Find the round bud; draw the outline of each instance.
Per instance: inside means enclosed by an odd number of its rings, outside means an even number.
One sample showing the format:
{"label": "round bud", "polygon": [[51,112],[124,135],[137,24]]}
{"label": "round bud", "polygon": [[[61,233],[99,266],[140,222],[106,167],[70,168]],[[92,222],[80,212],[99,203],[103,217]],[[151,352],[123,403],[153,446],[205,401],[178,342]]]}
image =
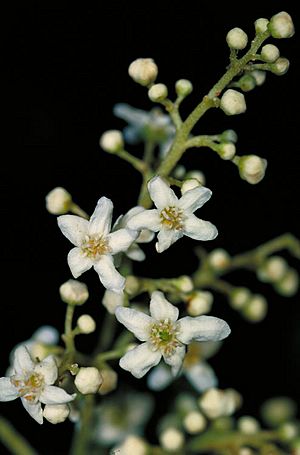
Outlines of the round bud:
{"label": "round bud", "polygon": [[266,299],[261,295],[257,294],[250,298],[250,299],[248,303],[243,309],[243,314],[248,321],[253,322],[258,322],[262,321],[265,317],[267,313],[268,305],[267,307],[267,303]]}
{"label": "round bud", "polygon": [[231,142],[236,143],[238,139],[237,133],[233,130],[231,129],[230,129],[223,131],[223,132],[220,136],[220,142]]}
{"label": "round bud", "polygon": [[241,287],[239,287],[234,289],[230,295],[229,304],[230,302],[231,307],[237,310],[239,310],[243,308],[248,302],[251,296],[249,289]]}
{"label": "round bud", "polygon": [[205,176],[203,173],[203,172],[197,170],[193,170],[186,173],[186,178],[191,179],[197,179],[201,185],[205,185],[206,181]]}
{"label": "round bud", "polygon": [[264,178],[267,165],[267,161],[255,155],[248,155],[240,158],[238,164],[239,171],[240,177],[246,181],[251,184],[256,184],[260,182]]}
{"label": "round bud", "polygon": [[276,427],[282,423],[283,423],[290,419],[294,418],[297,412],[297,407],[294,401],[287,397],[276,397],[268,400],[263,404],[261,410],[261,414],[263,419],[268,425],[272,427]]}
{"label": "round bud", "polygon": [[199,433],[205,429],[206,425],[206,420],[202,413],[198,411],[192,411],[188,413],[187,413],[183,420],[183,425],[187,432],[191,434],[194,434]]}
{"label": "round bud", "polygon": [[251,416],[243,416],[238,419],[237,425],[239,430],[243,433],[249,435],[254,434],[258,431],[260,427],[258,421],[254,418]]}
{"label": "round bud", "polygon": [[95,393],[99,390],[99,388],[102,383],[102,377],[98,369],[94,367],[81,367],[76,377],[74,382],[76,387],[78,391],[85,395]]}
{"label": "round bud", "polygon": [[72,204],[72,197],[64,188],[60,187],[56,187],[46,195],[46,208],[48,212],[55,215],[59,215],[67,213],[69,211]]}
{"label": "round bud", "polygon": [[225,396],[224,391],[216,388],[212,388],[203,393],[199,400],[199,405],[200,407],[208,418],[213,419],[217,418],[225,414]]}
{"label": "round bud", "polygon": [[184,437],[183,433],[176,428],[170,427],[169,427],[160,434],[159,440],[161,445],[163,449],[170,451],[178,451],[183,446],[184,442]]}
{"label": "round bud", "polygon": [[261,50],[261,58],[265,61],[271,63],[275,62],[279,57],[280,56],[280,52],[278,48],[274,45],[272,44],[268,44],[264,46],[263,46]]}
{"label": "round bud", "polygon": [[176,285],[179,291],[184,292],[190,292],[192,291],[194,287],[192,279],[189,276],[183,275],[176,280]]}
{"label": "round bud", "polygon": [[236,27],[229,31],[226,37],[226,40],[229,47],[233,49],[240,50],[244,49],[246,47],[248,40],[247,34],[241,29]]}
{"label": "round bud", "polygon": [[285,74],[288,71],[290,63],[288,59],[281,57],[279,57],[274,63],[270,65],[271,72],[275,74],[280,76]]}
{"label": "round bud", "polygon": [[269,20],[265,18],[259,18],[254,22],[255,28],[256,33],[262,33],[266,32],[268,28]]}
{"label": "round bud", "polygon": [[109,130],[104,133],[103,134],[100,139],[100,147],[105,151],[111,153],[115,153],[123,149],[124,145],[124,142],[122,134],[119,130]]}
{"label": "round bud", "polygon": [[132,275],[128,275],[126,278],[125,286],[125,290],[127,294],[132,295],[139,291],[140,287],[140,283],[138,279],[134,276]]}
{"label": "round bud", "polygon": [[77,325],[80,330],[81,333],[85,334],[89,334],[95,331],[96,327],[96,324],[94,320],[90,315],[86,314],[84,314],[79,317],[77,321]]}
{"label": "round bud", "polygon": [[80,305],[84,304],[87,300],[89,296],[88,288],[85,284],[76,280],[71,279],[66,282],[60,286],[59,291],[62,301],[68,304],[73,305]]}
{"label": "round bud", "polygon": [[231,160],[234,156],[236,152],[236,148],[234,144],[230,142],[227,143],[223,142],[225,143],[221,143],[219,147],[219,155],[222,159],[227,160]]}
{"label": "round bud", "polygon": [[201,185],[197,179],[191,178],[193,179],[187,179],[183,181],[181,188],[181,193],[182,195],[188,191],[200,186],[202,186]]}
{"label": "round bud", "polygon": [[260,280],[264,282],[269,282],[274,283],[282,279],[287,271],[288,265],[286,261],[280,256],[272,256],[263,263],[261,267],[257,271],[257,275]]}
{"label": "round bud", "polygon": [[134,435],[128,435],[122,443],[121,445],[114,449],[111,453],[113,453],[117,455],[146,455],[148,451],[147,448],[146,442],[141,437]]}
{"label": "round bud", "polygon": [[190,298],[188,300],[187,311],[189,315],[194,316],[198,316],[200,315],[209,313],[211,309],[213,302],[213,294],[208,291],[195,291],[195,292],[191,294]]}
{"label": "round bud", "polygon": [[118,380],[118,376],[116,372],[111,368],[107,367],[102,369],[100,371],[103,381],[98,392],[101,395],[105,395],[116,389]]}
{"label": "round bud", "polygon": [[245,93],[254,89],[256,85],[256,81],[254,77],[250,74],[244,74],[239,80],[239,86]]}
{"label": "round bud", "polygon": [[286,422],[282,424],[278,430],[278,432],[281,438],[286,441],[289,441],[297,437],[299,433],[299,425],[295,422]]}
{"label": "round bud", "polygon": [[124,295],[119,293],[114,292],[109,290],[106,290],[103,297],[102,302],[102,303],[110,314],[115,314],[115,311],[118,306],[123,306],[124,304]]}
{"label": "round bud", "polygon": [[156,84],[151,87],[148,92],[148,95],[151,101],[156,102],[160,102],[164,100],[168,95],[168,90],[166,85],[161,83],[157,84]]}
{"label": "round bud", "polygon": [[129,67],[128,72],[130,77],[136,82],[143,86],[147,86],[153,83],[156,79],[158,73],[158,69],[156,64],[153,59],[149,58],[139,58],[132,62]]}
{"label": "round bud", "polygon": [[213,269],[220,272],[226,270],[230,264],[230,256],[227,251],[221,248],[217,248],[210,253],[209,254],[208,258],[209,264]]}
{"label": "round bud", "polygon": [[291,268],[284,274],[284,275],[282,279],[277,282],[275,286],[276,291],[282,295],[288,297],[295,295],[295,294],[298,290],[299,284],[299,277],[297,271]]}
{"label": "round bud", "polygon": [[268,28],[272,36],[272,37],[281,39],[282,38],[288,38],[293,36],[295,32],[294,27],[294,25],[291,16],[287,13],[283,11],[271,17],[268,27]]}
{"label": "round bud", "polygon": [[245,99],[243,94],[237,91],[232,89],[228,89],[222,96],[220,106],[226,115],[235,115],[243,113],[246,111],[246,106]]}
{"label": "round bud", "polygon": [[70,411],[69,405],[65,404],[46,404],[43,411],[43,415],[50,423],[55,424],[64,422],[69,415]]}
{"label": "round bud", "polygon": [[184,178],[186,173],[186,168],[182,165],[178,165],[174,170],[173,174],[175,178],[180,179]]}
{"label": "round bud", "polygon": [[181,79],[177,81],[175,85],[176,94],[181,97],[185,97],[189,95],[192,91],[193,90],[193,86],[191,82],[189,80],[185,79]]}
{"label": "round bud", "polygon": [[265,82],[266,78],[266,71],[259,70],[250,71],[252,76],[255,80],[257,86],[260,86]]}

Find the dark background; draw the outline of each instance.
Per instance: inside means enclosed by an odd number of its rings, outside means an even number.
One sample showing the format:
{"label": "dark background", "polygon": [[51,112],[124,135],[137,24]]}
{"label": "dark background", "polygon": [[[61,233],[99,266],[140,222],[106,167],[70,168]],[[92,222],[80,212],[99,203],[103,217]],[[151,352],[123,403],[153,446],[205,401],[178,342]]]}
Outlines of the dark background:
{"label": "dark background", "polygon": [[[99,197],[105,195],[114,201],[116,217],[135,204],[141,177],[125,163],[101,151],[98,145],[99,136],[107,129],[124,127],[124,122],[113,117],[112,108],[116,102],[126,102],[140,108],[151,109],[146,91],[127,76],[128,64],[137,57],[153,57],[159,68],[158,82],[167,83],[172,97],[175,80],[182,78],[191,79],[195,90],[183,106],[183,113],[187,114],[222,74],[229,60],[225,37],[229,29],[239,26],[252,36],[254,19],[270,16],[285,9],[297,20],[292,2],[272,1],[269,6],[264,2],[228,3],[222,7],[206,1],[180,4],[166,0],[158,6],[146,3],[134,8],[128,2],[88,3],[78,8],[64,2],[57,7],[46,1],[41,4],[28,2],[26,7],[15,7],[3,14],[2,73],[5,77],[2,92],[1,210],[2,220],[1,262],[2,268],[1,307],[1,375],[5,372],[10,351],[16,343],[29,338],[35,329],[44,324],[52,324],[62,331],[65,307],[58,299],[58,286],[71,276],[65,259],[71,245],[57,229],[55,217],[45,212],[44,197],[54,186],[62,186],[68,189],[77,203],[91,214]],[[266,178],[257,187],[240,180],[235,166],[218,158],[209,151],[191,150],[184,159],[188,168],[204,170],[213,197],[199,215],[217,224],[220,236],[212,243],[206,244],[207,248],[223,247],[233,254],[249,249],[287,231],[299,233],[299,171],[298,94],[299,66],[296,35],[293,39],[272,41],[291,62],[290,70],[283,78],[269,74],[265,85],[246,95],[247,111],[244,116],[226,117],[220,112],[209,112],[196,132],[216,133],[230,127],[239,132],[238,154],[258,154],[269,161]],[[285,300],[247,273],[239,273],[232,277],[233,284],[249,286],[253,291],[264,293],[269,300],[269,316],[261,324],[251,325],[230,309],[219,295],[215,302],[212,314],[225,318],[232,326],[232,334],[212,363],[220,377],[220,388],[234,387],[244,395],[244,413],[257,415],[261,401],[274,395],[288,395],[299,401],[299,347],[299,296]],[[1,404],[1,413],[13,421],[19,430],[26,434],[41,454],[67,453],[72,424],[67,423],[55,428],[46,422],[41,428],[24,413],[20,401]],[[191,273],[197,265],[191,249],[197,243],[187,239],[179,242],[160,256],[153,253],[154,243],[147,247],[151,259],[140,267],[138,273],[153,276]],[[91,297],[83,311],[93,314],[100,326],[103,315],[101,301],[102,289],[94,272],[81,277],[90,287]],[[133,380],[127,373],[122,375],[124,380],[143,390],[145,382]],[[90,334],[81,348],[88,350],[94,339]],[[63,437],[58,451],[57,436]],[[290,264],[299,268],[292,258]],[[171,400],[172,392],[165,395]]]}

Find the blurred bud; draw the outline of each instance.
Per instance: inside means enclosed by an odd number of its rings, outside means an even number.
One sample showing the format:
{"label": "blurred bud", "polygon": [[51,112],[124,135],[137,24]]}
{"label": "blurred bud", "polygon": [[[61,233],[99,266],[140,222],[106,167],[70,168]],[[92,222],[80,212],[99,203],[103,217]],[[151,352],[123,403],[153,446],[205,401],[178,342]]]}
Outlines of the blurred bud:
{"label": "blurred bud", "polygon": [[181,79],[177,81],[175,85],[176,94],[181,97],[185,97],[189,95],[192,92],[193,88],[193,87],[192,83],[188,80],[184,79]]}
{"label": "blurred bud", "polygon": [[102,377],[98,369],[94,367],[81,367],[76,377],[74,382],[77,389],[84,395],[89,394],[96,393],[99,389],[99,388],[102,383]]}
{"label": "blurred bud", "polygon": [[186,431],[191,434],[194,434],[202,432],[205,429],[206,425],[206,420],[202,413],[198,411],[192,411],[187,414],[186,415],[183,420],[183,425]]}
{"label": "blurred bud", "polygon": [[240,50],[244,49],[247,45],[248,39],[247,34],[241,29],[237,27],[229,31],[226,37],[226,40],[229,47],[233,49]]}
{"label": "blurred bud", "polygon": [[176,285],[179,291],[186,293],[192,291],[194,287],[192,279],[188,276],[184,275],[176,279]]}
{"label": "blurred bud", "polygon": [[43,413],[44,418],[50,422],[50,423],[55,424],[64,422],[69,415],[70,411],[69,405],[65,404],[46,404],[44,408]]}
{"label": "blurred bud", "polygon": [[299,286],[299,277],[297,271],[291,268],[289,268],[289,269],[285,274],[282,279],[278,281],[275,285],[275,288],[277,292],[284,296],[289,297],[295,295],[298,290]]}
{"label": "blurred bud", "polygon": [[278,281],[282,279],[286,273],[288,269],[288,265],[286,261],[280,256],[273,256],[269,258],[258,268],[257,273],[258,278],[263,282],[269,282],[273,283]]}
{"label": "blurred bud", "polygon": [[227,251],[221,248],[218,248],[209,253],[208,258],[209,265],[217,272],[221,272],[225,270],[229,267],[231,259],[230,256]]}
{"label": "blurred bud", "polygon": [[290,63],[289,60],[283,57],[279,57],[274,63],[270,65],[271,72],[275,74],[280,76],[283,75],[288,71]]}
{"label": "blurred bud", "polygon": [[279,57],[280,56],[280,52],[278,48],[274,45],[272,44],[268,44],[264,46],[263,46],[261,50],[261,58],[265,61],[271,63],[275,62]]}
{"label": "blurred bud", "polygon": [[188,191],[197,187],[201,185],[199,181],[198,180],[193,178],[194,179],[187,179],[183,181],[181,188],[181,193],[182,195]]}
{"label": "blurred bud", "polygon": [[194,316],[198,316],[200,315],[209,313],[211,309],[213,302],[213,296],[211,292],[207,291],[196,291],[191,294],[191,295],[188,300],[187,311],[189,315]]}
{"label": "blurred bud", "polygon": [[130,295],[136,294],[139,290],[140,289],[140,285],[139,281],[136,277],[132,275],[128,275],[126,278],[125,287],[125,291]]}
{"label": "blurred bud", "polygon": [[241,447],[238,452],[238,455],[255,455],[255,453],[251,448],[247,447]]}
{"label": "blurred bud", "polygon": [[254,89],[256,85],[256,80],[251,73],[250,73],[243,75],[239,80],[239,86],[245,93]]}
{"label": "blurred bud", "polygon": [[257,86],[260,86],[265,82],[266,78],[266,71],[259,70],[250,71],[252,76],[255,80]]}
{"label": "blurred bud", "polygon": [[165,430],[160,434],[159,439],[161,445],[163,449],[164,449],[171,452],[173,451],[177,451],[181,449],[184,443],[184,435],[179,429],[170,427]]}
{"label": "blurred bud", "polygon": [[218,418],[222,416],[227,416],[233,414],[237,408],[241,405],[241,397],[239,393],[233,389],[222,390],[215,388],[211,388],[202,395],[199,400],[199,405],[207,417],[211,419]]}
{"label": "blurred bud", "polygon": [[86,314],[84,314],[79,317],[77,321],[77,325],[80,330],[81,333],[85,334],[89,334],[95,331],[96,327],[96,324],[94,320],[90,315]]}
{"label": "blurred bud", "polygon": [[236,152],[236,148],[234,144],[230,142],[226,143],[224,142],[219,145],[219,155],[222,159],[227,160],[231,160],[234,156]]}
{"label": "blurred bud", "polygon": [[243,94],[237,91],[232,89],[228,89],[222,96],[220,106],[226,115],[235,115],[243,113],[246,111],[246,106],[245,99]]}
{"label": "blurred bud", "polygon": [[186,178],[191,179],[197,179],[201,185],[205,185],[206,181],[205,176],[203,173],[203,172],[197,170],[193,170],[186,173]]}
{"label": "blurred bud", "polygon": [[268,28],[273,38],[288,38],[293,36],[295,32],[294,27],[294,25],[291,16],[287,13],[283,11],[271,17],[269,24],[268,23]]}
{"label": "blurred bud", "polygon": [[251,322],[258,322],[262,321],[265,317],[267,313],[268,307],[266,299],[261,295],[257,294],[250,298],[247,305],[243,308],[243,314],[245,318]]}
{"label": "blurred bud", "polygon": [[217,430],[218,431],[228,431],[234,428],[235,423],[233,418],[228,416],[224,416],[216,419],[212,422],[213,428]]}
{"label": "blurred bud", "polygon": [[168,95],[168,89],[166,85],[161,83],[157,84],[156,84],[151,87],[148,92],[148,95],[151,101],[156,102],[160,102],[166,99]]}
{"label": "blurred bud", "polygon": [[179,165],[175,167],[173,174],[175,178],[180,179],[184,178],[186,173],[186,169],[183,165]]}
{"label": "blurred bud", "polygon": [[101,395],[105,395],[116,389],[118,380],[118,376],[116,372],[111,368],[110,367],[106,367],[102,369],[101,368],[100,372],[103,381],[98,392]]}
{"label": "blurred bud", "polygon": [[233,130],[231,129],[230,129],[223,131],[220,136],[220,142],[231,142],[236,143],[238,139],[237,133]]}
{"label": "blurred bud", "polygon": [[59,215],[67,213],[69,211],[72,204],[72,197],[63,187],[57,187],[52,190],[46,195],[46,208],[48,212],[55,215]]}
{"label": "blurred bud", "polygon": [[105,151],[111,153],[115,153],[123,149],[124,147],[124,142],[122,134],[119,130],[109,130],[102,134],[102,135],[99,142],[100,143],[100,147]]}
{"label": "blurred bud", "polygon": [[232,308],[239,310],[243,308],[248,302],[251,296],[249,289],[243,287],[239,287],[234,289],[230,295],[229,302]]}
{"label": "blurred bud", "polygon": [[153,59],[149,58],[139,58],[132,62],[129,67],[128,72],[130,77],[136,82],[143,86],[147,86],[155,81],[158,73],[158,69]]}
{"label": "blurred bud", "polygon": [[148,451],[147,449],[147,445],[144,439],[143,440],[140,436],[132,435],[128,435],[125,439],[121,445],[114,449],[111,453],[122,455],[146,455]]}
{"label": "blurred bud", "polygon": [[281,438],[286,441],[289,441],[295,438],[299,435],[299,424],[294,422],[285,422],[279,427],[278,432]]}
{"label": "blurred bud", "polygon": [[255,434],[260,428],[259,422],[253,417],[251,416],[243,416],[238,419],[237,424],[239,431],[245,434],[250,435]]}
{"label": "blurred bud", "polygon": [[272,427],[276,427],[281,424],[289,420],[294,418],[297,412],[297,408],[294,401],[287,397],[274,397],[264,402],[261,408],[261,414],[263,419],[265,423]]}
{"label": "blurred bud", "polygon": [[102,303],[110,314],[115,314],[115,311],[118,306],[123,306],[124,304],[124,294],[120,293],[118,293],[108,290],[106,290],[103,297],[102,302]]}
{"label": "blurred bud", "polygon": [[255,26],[256,33],[264,33],[268,28],[269,20],[265,18],[260,18],[256,20],[254,24]]}
{"label": "blurred bud", "polygon": [[260,182],[264,178],[267,165],[267,161],[255,155],[247,155],[239,158],[238,165],[240,177],[246,181],[251,184],[256,184]]}
{"label": "blurred bud", "polygon": [[72,305],[81,305],[85,303],[89,297],[89,293],[86,284],[76,280],[71,279],[61,285],[59,289],[60,296],[63,302]]}

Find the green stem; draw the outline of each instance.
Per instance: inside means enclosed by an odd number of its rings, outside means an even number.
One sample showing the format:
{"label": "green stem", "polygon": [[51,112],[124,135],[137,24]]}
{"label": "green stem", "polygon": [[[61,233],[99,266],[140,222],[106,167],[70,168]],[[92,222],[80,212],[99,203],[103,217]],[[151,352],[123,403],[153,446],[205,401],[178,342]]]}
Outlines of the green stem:
{"label": "green stem", "polygon": [[100,365],[108,360],[113,360],[121,358],[126,352],[128,347],[129,346],[123,346],[118,349],[113,350],[101,353],[97,355],[94,361],[95,365]]}
{"label": "green stem", "polygon": [[115,334],[116,328],[116,320],[115,316],[107,312],[106,312],[102,323],[101,328],[100,334],[97,345],[94,352],[95,355],[99,353],[99,352],[107,349],[110,345]]}
{"label": "green stem", "polygon": [[71,455],[85,455],[89,453],[89,449],[91,422],[93,411],[94,399],[95,399],[93,394],[90,394],[83,397],[84,402],[81,410],[81,414],[80,425],[79,430],[75,433],[72,445],[71,451]]}
{"label": "green stem", "polygon": [[0,415],[0,438],[5,447],[9,450],[11,454],[18,455],[38,455],[38,453],[33,449],[22,435],[16,431],[12,424],[5,419]]}
{"label": "green stem", "polygon": [[88,220],[89,219],[89,215],[76,204],[73,201],[70,208],[70,212],[74,214],[79,216]]}
{"label": "green stem", "polygon": [[143,174],[146,172],[147,168],[147,166],[144,161],[139,159],[132,155],[128,152],[124,150],[119,150],[121,151],[116,152],[116,155],[128,162],[137,170],[141,173]]}
{"label": "green stem", "polygon": [[178,108],[179,108],[179,103],[174,103],[170,100],[168,99],[166,99],[160,103],[163,105],[168,112],[177,130],[181,127],[182,123],[182,120],[180,116]]}
{"label": "green stem", "polygon": [[75,308],[74,305],[68,305],[67,307],[65,321],[64,341],[65,341],[67,351],[69,352],[73,352],[75,350],[74,339],[73,335],[72,324],[74,313]]}

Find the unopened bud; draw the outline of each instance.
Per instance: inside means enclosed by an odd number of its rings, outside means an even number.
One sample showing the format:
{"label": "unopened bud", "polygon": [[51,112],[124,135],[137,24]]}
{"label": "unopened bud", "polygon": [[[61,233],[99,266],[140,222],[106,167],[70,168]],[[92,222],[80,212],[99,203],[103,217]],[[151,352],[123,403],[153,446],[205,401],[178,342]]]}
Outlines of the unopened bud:
{"label": "unopened bud", "polygon": [[194,287],[192,279],[188,276],[184,275],[176,279],[176,285],[179,291],[184,292],[190,292],[192,291]]}
{"label": "unopened bud", "polygon": [[283,57],[279,57],[274,63],[270,65],[271,72],[275,74],[280,76],[285,74],[288,71],[290,63],[289,60]]}
{"label": "unopened bud", "polygon": [[250,71],[252,76],[255,80],[257,86],[260,86],[265,82],[266,78],[266,71],[259,70]]}
{"label": "unopened bud", "polygon": [[65,404],[46,404],[43,411],[43,415],[50,423],[55,424],[64,422],[69,415],[70,411],[69,405]]}
{"label": "unopened bud", "polygon": [[222,96],[220,106],[226,115],[235,115],[243,113],[246,111],[246,106],[245,99],[243,94],[237,91],[232,89],[228,89]]}
{"label": "unopened bud", "polygon": [[55,215],[59,215],[67,213],[69,211],[72,204],[72,197],[64,188],[60,187],[56,187],[46,195],[46,208],[48,212]]}
{"label": "unopened bud", "polygon": [[238,139],[237,133],[233,130],[231,129],[230,129],[223,131],[223,132],[220,136],[220,142],[231,142],[236,143]]}
{"label": "unopened bud", "polygon": [[280,52],[278,48],[274,45],[272,44],[268,44],[264,46],[263,46],[261,50],[261,58],[265,61],[271,63],[275,62],[279,57],[280,56]]}
{"label": "unopened bud", "polygon": [[181,79],[177,81],[175,85],[175,89],[178,96],[182,97],[186,97],[187,96],[192,92],[193,88],[193,87],[192,83],[188,80],[184,79]]}
{"label": "unopened bud", "polygon": [[288,297],[292,296],[298,291],[299,285],[299,277],[297,271],[291,268],[289,268],[289,269],[285,274],[282,279],[277,282],[275,286],[277,292],[284,296]]}
{"label": "unopened bud", "polygon": [[88,288],[87,288],[86,284],[76,280],[71,279],[66,282],[60,286],[59,291],[62,301],[68,304],[73,305],[80,305],[84,304],[87,300],[89,296]]}
{"label": "unopened bud", "polygon": [[186,173],[186,178],[191,179],[197,179],[201,185],[205,185],[206,181],[205,174],[204,176],[203,172],[197,170],[193,170]]}
{"label": "unopened bud", "polygon": [[230,142],[227,143],[223,142],[225,143],[221,143],[219,147],[219,155],[222,159],[227,160],[231,160],[234,156],[236,152],[236,148],[234,144]]}
{"label": "unopened bud", "polygon": [[264,319],[267,313],[268,307],[266,299],[261,295],[257,294],[255,294],[248,302],[248,303],[243,309],[243,315],[251,322],[259,322]]}
{"label": "unopened bud", "polygon": [[239,430],[244,434],[245,434],[249,435],[254,434],[258,431],[260,427],[258,422],[254,417],[250,416],[243,416],[238,419],[237,425]]}
{"label": "unopened bud", "polygon": [[229,47],[233,49],[240,50],[244,49],[246,47],[248,40],[247,34],[241,29],[237,27],[229,31],[226,37],[226,40]]}
{"label": "unopened bud", "polygon": [[256,81],[254,77],[250,74],[244,74],[239,80],[239,86],[245,93],[254,89],[256,85]]}
{"label": "unopened bud", "polygon": [[188,413],[187,413],[183,420],[183,425],[187,432],[191,434],[194,434],[199,433],[205,429],[206,425],[206,420],[202,413],[198,411],[192,411]]}
{"label": "unopened bud", "polygon": [[161,83],[157,84],[156,84],[151,87],[148,92],[148,95],[151,101],[156,102],[160,102],[164,100],[168,95],[168,90],[166,85]]}
{"label": "unopened bud", "polygon": [[129,67],[128,72],[131,78],[136,82],[143,86],[147,86],[155,81],[158,73],[158,69],[156,64],[153,59],[149,58],[139,58],[132,62]]}
{"label": "unopened bud", "polygon": [[128,435],[125,439],[121,445],[114,449],[111,453],[122,455],[146,455],[148,451],[147,449],[147,445],[145,441],[145,440],[138,436],[134,435]]}
{"label": "unopened bud", "polygon": [[188,300],[187,311],[189,315],[194,316],[198,316],[200,315],[209,313],[211,309],[213,302],[213,296],[211,292],[207,291],[195,291]]}
{"label": "unopened bud", "polygon": [[225,403],[225,396],[224,391],[215,388],[211,388],[202,395],[199,400],[199,405],[207,417],[211,419],[214,419],[226,414]]}
{"label": "unopened bud", "polygon": [[201,185],[199,181],[196,179],[187,179],[185,180],[184,180],[182,185],[181,188],[181,193],[182,195],[188,191],[197,187]]}
{"label": "unopened bud", "polygon": [[92,394],[98,392],[99,388],[102,383],[102,377],[98,369],[94,367],[81,367],[76,377],[74,382],[77,389],[83,394]]}
{"label": "unopened bud", "polygon": [[230,295],[229,304],[230,302],[231,307],[237,310],[239,310],[243,308],[248,302],[251,296],[249,289],[241,287],[237,288],[235,288]]}
{"label": "unopened bud", "polygon": [[104,133],[103,134],[100,139],[100,147],[105,151],[111,153],[115,153],[123,149],[124,147],[124,142],[122,134],[119,130],[109,130]]}
{"label": "unopened bud", "polygon": [[118,306],[123,306],[124,304],[124,294],[122,293],[118,293],[108,290],[106,290],[103,297],[102,302],[102,303],[110,314],[115,314],[115,311]]}
{"label": "unopened bud", "polygon": [[286,422],[286,421],[294,418],[297,412],[297,407],[294,401],[287,397],[276,397],[268,400],[263,404],[261,410],[261,414],[263,419],[269,426],[276,427],[280,424]]}
{"label": "unopened bud", "polygon": [[256,33],[262,33],[266,32],[268,28],[269,20],[265,18],[260,18],[256,20],[254,24],[255,25],[255,29]]}
{"label": "unopened bud", "polygon": [[268,27],[268,28],[272,36],[272,37],[281,39],[282,38],[288,38],[293,36],[295,32],[294,27],[294,25],[291,16],[287,13],[283,11],[271,17]]}
{"label": "unopened bud", "polygon": [[126,278],[125,287],[125,292],[126,290],[127,294],[132,295],[138,292],[140,288],[140,283],[138,279],[134,276],[132,275],[128,275]]}
{"label": "unopened bud", "polygon": [[258,278],[264,282],[269,282],[273,283],[277,282],[283,278],[286,273],[288,269],[288,265],[284,258],[280,256],[273,256],[268,258],[257,271]]}
{"label": "unopened bud", "polygon": [[84,314],[79,317],[77,321],[77,325],[81,332],[81,333],[85,334],[89,334],[95,331],[96,327],[96,324],[94,320],[90,315],[86,314]]}
{"label": "unopened bud", "polygon": [[248,156],[243,156],[239,158],[238,165],[240,177],[246,181],[251,184],[256,184],[260,182],[264,178],[267,165],[267,161],[255,155],[246,155]]}
{"label": "unopened bud", "polygon": [[182,447],[184,443],[184,436],[182,432],[176,428],[170,427],[163,431],[160,435],[159,440],[161,445],[163,449],[170,451],[177,451],[182,448]]}
{"label": "unopened bud", "polygon": [[296,424],[298,423],[292,422],[285,422],[287,423],[283,423],[278,430],[278,432],[281,438],[286,441],[289,441],[295,438],[299,435],[299,425]]}
{"label": "unopened bud", "polygon": [[100,370],[100,371],[103,381],[98,392],[101,395],[105,395],[116,389],[118,380],[118,376],[116,372],[110,367],[106,367]]}
{"label": "unopened bud", "polygon": [[209,265],[215,270],[219,272],[226,270],[230,264],[230,260],[231,260],[230,256],[227,251],[221,248],[218,248],[209,253],[208,257]]}

